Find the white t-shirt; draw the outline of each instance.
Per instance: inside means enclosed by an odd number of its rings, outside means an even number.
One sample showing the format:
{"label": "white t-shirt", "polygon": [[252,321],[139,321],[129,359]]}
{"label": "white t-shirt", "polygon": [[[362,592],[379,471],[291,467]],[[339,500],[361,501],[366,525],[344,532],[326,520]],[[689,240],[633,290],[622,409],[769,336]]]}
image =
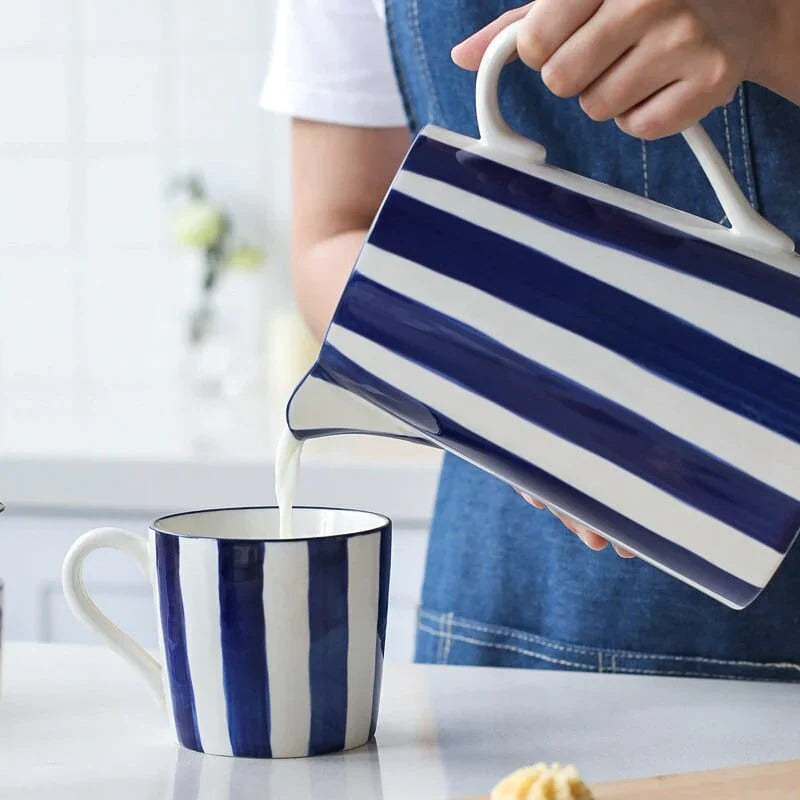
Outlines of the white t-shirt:
{"label": "white t-shirt", "polygon": [[392,64],[385,29],[383,0],[278,0],[274,46],[269,70],[261,95],[261,105],[269,110],[300,118],[339,124],[372,127],[406,126],[406,119]]}

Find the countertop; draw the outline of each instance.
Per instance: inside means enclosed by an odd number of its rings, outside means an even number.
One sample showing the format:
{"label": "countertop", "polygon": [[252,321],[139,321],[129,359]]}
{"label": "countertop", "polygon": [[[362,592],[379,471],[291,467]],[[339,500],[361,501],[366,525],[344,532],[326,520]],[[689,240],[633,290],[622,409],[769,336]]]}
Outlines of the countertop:
{"label": "countertop", "polygon": [[[108,386],[75,382],[39,381],[3,386],[0,395],[0,493],[9,510],[159,512],[208,506],[268,504],[274,502],[272,467],[275,447],[283,421],[283,403],[265,386],[232,398],[201,397],[176,384]],[[377,437],[339,436],[312,441],[305,447],[297,503],[369,508],[406,523],[422,525],[430,518],[441,454],[435,449]]]}
{"label": "countertop", "polygon": [[800,687],[794,685],[568,672],[387,664],[377,740],[364,748],[341,755],[282,761],[264,761],[203,756],[174,746],[162,711],[151,700],[146,685],[118,657],[101,647],[9,643],[5,648],[0,718],[0,797],[12,800],[107,800],[229,800],[448,800],[487,793],[497,779],[518,766],[542,759],[575,763],[588,781],[596,781],[800,758]]}

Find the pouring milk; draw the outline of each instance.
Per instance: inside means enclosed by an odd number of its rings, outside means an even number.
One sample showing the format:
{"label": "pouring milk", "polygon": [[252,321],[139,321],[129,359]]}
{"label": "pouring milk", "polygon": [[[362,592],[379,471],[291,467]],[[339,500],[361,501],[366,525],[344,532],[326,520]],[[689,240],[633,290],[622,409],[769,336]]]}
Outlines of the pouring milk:
{"label": "pouring milk", "polygon": [[295,438],[287,426],[282,434],[277,447],[275,465],[275,490],[279,512],[279,520],[280,538],[292,538],[293,534],[292,523],[292,510],[294,503],[300,458],[303,447],[303,442]]}

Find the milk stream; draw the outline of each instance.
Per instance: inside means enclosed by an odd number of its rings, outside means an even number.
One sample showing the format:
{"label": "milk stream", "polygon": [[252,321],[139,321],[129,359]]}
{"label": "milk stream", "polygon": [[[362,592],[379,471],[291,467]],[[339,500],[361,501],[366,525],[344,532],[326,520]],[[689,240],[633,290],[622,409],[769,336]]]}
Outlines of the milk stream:
{"label": "milk stream", "polygon": [[275,490],[279,511],[280,538],[293,538],[292,515],[301,453],[303,448],[303,442],[295,438],[290,429],[286,427],[282,434],[277,447],[275,463]]}

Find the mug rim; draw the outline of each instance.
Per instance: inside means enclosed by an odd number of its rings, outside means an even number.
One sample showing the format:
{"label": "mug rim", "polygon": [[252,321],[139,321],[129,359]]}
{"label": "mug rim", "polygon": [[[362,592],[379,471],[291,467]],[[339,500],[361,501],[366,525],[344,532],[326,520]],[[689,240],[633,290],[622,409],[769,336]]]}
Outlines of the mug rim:
{"label": "mug rim", "polygon": [[[324,511],[366,514],[381,520],[380,524],[370,528],[321,536],[295,536],[284,538],[225,538],[225,541],[241,541],[270,543],[289,542],[309,542],[321,540],[343,539],[378,533],[391,528],[392,522],[389,517],[381,513],[360,509],[340,507],[297,505],[292,510]],[[279,512],[279,507],[274,504],[259,506],[237,506],[206,508],[171,513],[158,517],[150,523],[149,529],[155,533],[189,539],[220,540],[220,537],[203,536],[194,534],[188,534],[167,530],[162,527],[161,523],[179,517],[197,514],[208,514],[218,512],[247,511],[270,511]]]}

